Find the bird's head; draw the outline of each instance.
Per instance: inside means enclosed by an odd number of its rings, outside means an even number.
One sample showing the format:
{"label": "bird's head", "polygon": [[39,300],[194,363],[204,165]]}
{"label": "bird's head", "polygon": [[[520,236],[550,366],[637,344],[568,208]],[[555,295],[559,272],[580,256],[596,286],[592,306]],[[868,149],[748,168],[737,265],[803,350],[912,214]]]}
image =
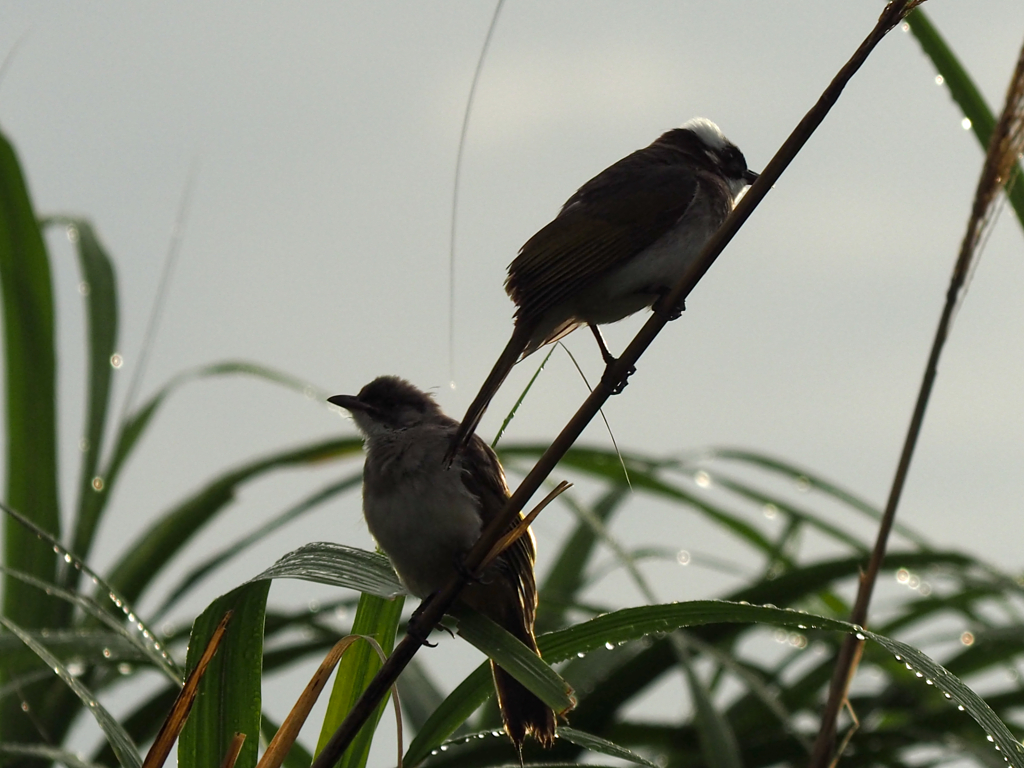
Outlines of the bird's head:
{"label": "bird's head", "polygon": [[441,414],[440,408],[431,396],[405,380],[395,376],[381,376],[364,386],[357,395],[337,395],[330,397],[327,401],[350,411],[359,430],[368,437],[415,426]]}
{"label": "bird's head", "polygon": [[691,132],[699,142],[709,162],[722,173],[727,182],[734,197],[747,186],[757,180],[759,174],[748,169],[744,156],[737,146],[728,140],[715,123],[705,118],[696,117],[686,122],[680,129]]}

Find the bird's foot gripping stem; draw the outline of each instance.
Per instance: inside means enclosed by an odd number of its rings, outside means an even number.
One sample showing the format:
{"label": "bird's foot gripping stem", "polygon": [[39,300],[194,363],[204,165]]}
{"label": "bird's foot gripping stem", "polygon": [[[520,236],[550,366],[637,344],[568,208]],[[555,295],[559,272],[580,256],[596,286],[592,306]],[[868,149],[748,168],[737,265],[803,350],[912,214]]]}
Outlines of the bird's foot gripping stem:
{"label": "bird's foot gripping stem", "polygon": [[437,643],[430,642],[428,639],[433,629],[440,629],[445,631],[454,638],[454,636],[451,630],[447,627],[439,623],[431,627],[426,627],[422,626],[423,622],[422,615],[425,607],[435,596],[437,592],[430,595],[420,603],[410,616],[407,627],[408,634],[412,636],[422,645],[432,648],[437,647]]}
{"label": "bird's foot gripping stem", "polygon": [[624,390],[628,383],[629,377],[633,375],[636,371],[635,366],[631,365],[622,373],[616,373],[615,369],[619,361],[614,359],[606,367],[602,379],[603,383],[609,388],[611,395],[615,395],[619,394]]}
{"label": "bird's foot gripping stem", "polygon": [[662,287],[655,291],[660,297],[653,307],[656,312],[664,317],[667,322],[670,322],[679,319],[686,308],[685,303],[685,297],[681,299],[677,305],[671,306],[665,306],[665,300],[671,291],[669,288]]}

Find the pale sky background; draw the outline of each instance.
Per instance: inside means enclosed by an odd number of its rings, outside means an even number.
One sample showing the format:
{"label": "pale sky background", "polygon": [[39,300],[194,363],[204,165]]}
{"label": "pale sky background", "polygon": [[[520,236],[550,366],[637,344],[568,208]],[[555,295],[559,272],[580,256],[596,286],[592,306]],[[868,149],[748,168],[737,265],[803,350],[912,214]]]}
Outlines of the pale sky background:
{"label": "pale sky background", "polygon": [[[241,357],[280,368],[330,391],[352,393],[378,374],[395,373],[435,392],[446,412],[460,417],[511,332],[512,305],[502,290],[505,268],[520,247],[581,184],[611,163],[697,114],[714,119],[759,171],[874,24],[881,3],[557,3],[511,0],[503,10],[481,78],[465,151],[456,247],[454,389],[449,388],[448,256],[453,175],[464,104],[494,5],[481,2],[389,3],[61,3],[0,1],[0,58],[15,52],[0,82],[0,124],[19,152],[38,211],[89,216],[116,263],[121,291],[121,398],[132,373],[192,162],[199,168],[166,310],[141,388],[146,396],[179,370]],[[662,455],[718,444],[769,451],[833,479],[881,506],[886,497],[984,155],[913,37],[896,29],[877,49],[813,138],[689,299],[687,312],[658,338],[626,390],[605,409],[620,446]],[[1024,237],[1011,213],[997,223],[947,348],[899,515],[940,546],[959,547],[1019,573],[1024,477]],[[353,429],[327,407],[263,383],[235,378],[189,386],[169,402],[124,475],[100,534],[94,561],[101,572],[153,517],[215,475],[257,454]],[[973,3],[933,0],[924,7],[998,112],[1024,34],[1024,4],[1014,0]],[[61,454],[65,504],[73,498],[84,393],[79,276],[70,246],[51,237],[59,317]],[[354,493],[286,529],[225,572],[178,615],[183,619],[297,545],[319,539],[371,547]],[[188,552],[193,562],[339,473],[330,468],[278,476],[250,487]],[[550,439],[583,400],[586,391],[563,352],[556,352],[507,439]],[[703,527],[644,513],[639,503],[615,530],[629,540],[716,552]],[[481,433],[490,438],[540,358],[516,368],[483,421]],[[686,599],[724,593],[720,575],[691,569],[664,597]],[[311,669],[265,689],[268,710],[281,718]],[[563,509],[540,518],[541,565],[568,523]],[[602,368],[588,332],[567,341],[593,380]],[[338,594],[293,583],[271,591],[276,605]],[[613,350],[623,348],[646,314],[605,330]],[[593,425],[583,440],[608,447],[604,426]]]}

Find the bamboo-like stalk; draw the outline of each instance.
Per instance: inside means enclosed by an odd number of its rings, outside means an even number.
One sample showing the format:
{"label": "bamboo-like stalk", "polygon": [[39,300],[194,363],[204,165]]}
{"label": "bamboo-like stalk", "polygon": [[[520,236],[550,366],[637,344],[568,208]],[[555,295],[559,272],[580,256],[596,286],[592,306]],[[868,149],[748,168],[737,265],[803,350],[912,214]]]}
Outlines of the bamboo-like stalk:
{"label": "bamboo-like stalk", "polygon": [[[870,600],[885,553],[887,543],[937,372],[938,362],[956,311],[962,300],[966,285],[992,217],[991,213],[999,191],[1011,180],[1024,144],[1024,49],[1023,47],[1008,89],[1005,107],[993,133],[979,181],[968,225],[953,272],[902,451],[868,567],[862,574],[850,621],[858,625],[866,625]],[[827,701],[810,763],[811,768],[821,768],[834,763],[836,721],[859,661],[864,641],[853,635],[846,635],[834,668]]]}

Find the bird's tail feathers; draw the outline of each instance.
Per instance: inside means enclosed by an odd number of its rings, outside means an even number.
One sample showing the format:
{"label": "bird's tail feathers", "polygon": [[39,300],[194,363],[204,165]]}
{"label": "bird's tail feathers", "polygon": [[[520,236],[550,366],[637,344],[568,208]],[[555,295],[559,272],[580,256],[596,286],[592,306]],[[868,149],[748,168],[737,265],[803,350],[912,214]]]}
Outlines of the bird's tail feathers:
{"label": "bird's tail feathers", "polygon": [[455,457],[469,442],[490,402],[515,364],[526,349],[530,334],[530,328],[523,324],[517,324],[511,338],[490,372],[468,409],[450,444],[444,459],[445,468],[450,466]]}
{"label": "bird's tail feathers", "polygon": [[501,713],[506,732],[520,752],[527,735],[532,735],[543,748],[551,748],[554,743],[556,728],[555,715],[552,709],[517,680],[492,661],[491,665]]}

